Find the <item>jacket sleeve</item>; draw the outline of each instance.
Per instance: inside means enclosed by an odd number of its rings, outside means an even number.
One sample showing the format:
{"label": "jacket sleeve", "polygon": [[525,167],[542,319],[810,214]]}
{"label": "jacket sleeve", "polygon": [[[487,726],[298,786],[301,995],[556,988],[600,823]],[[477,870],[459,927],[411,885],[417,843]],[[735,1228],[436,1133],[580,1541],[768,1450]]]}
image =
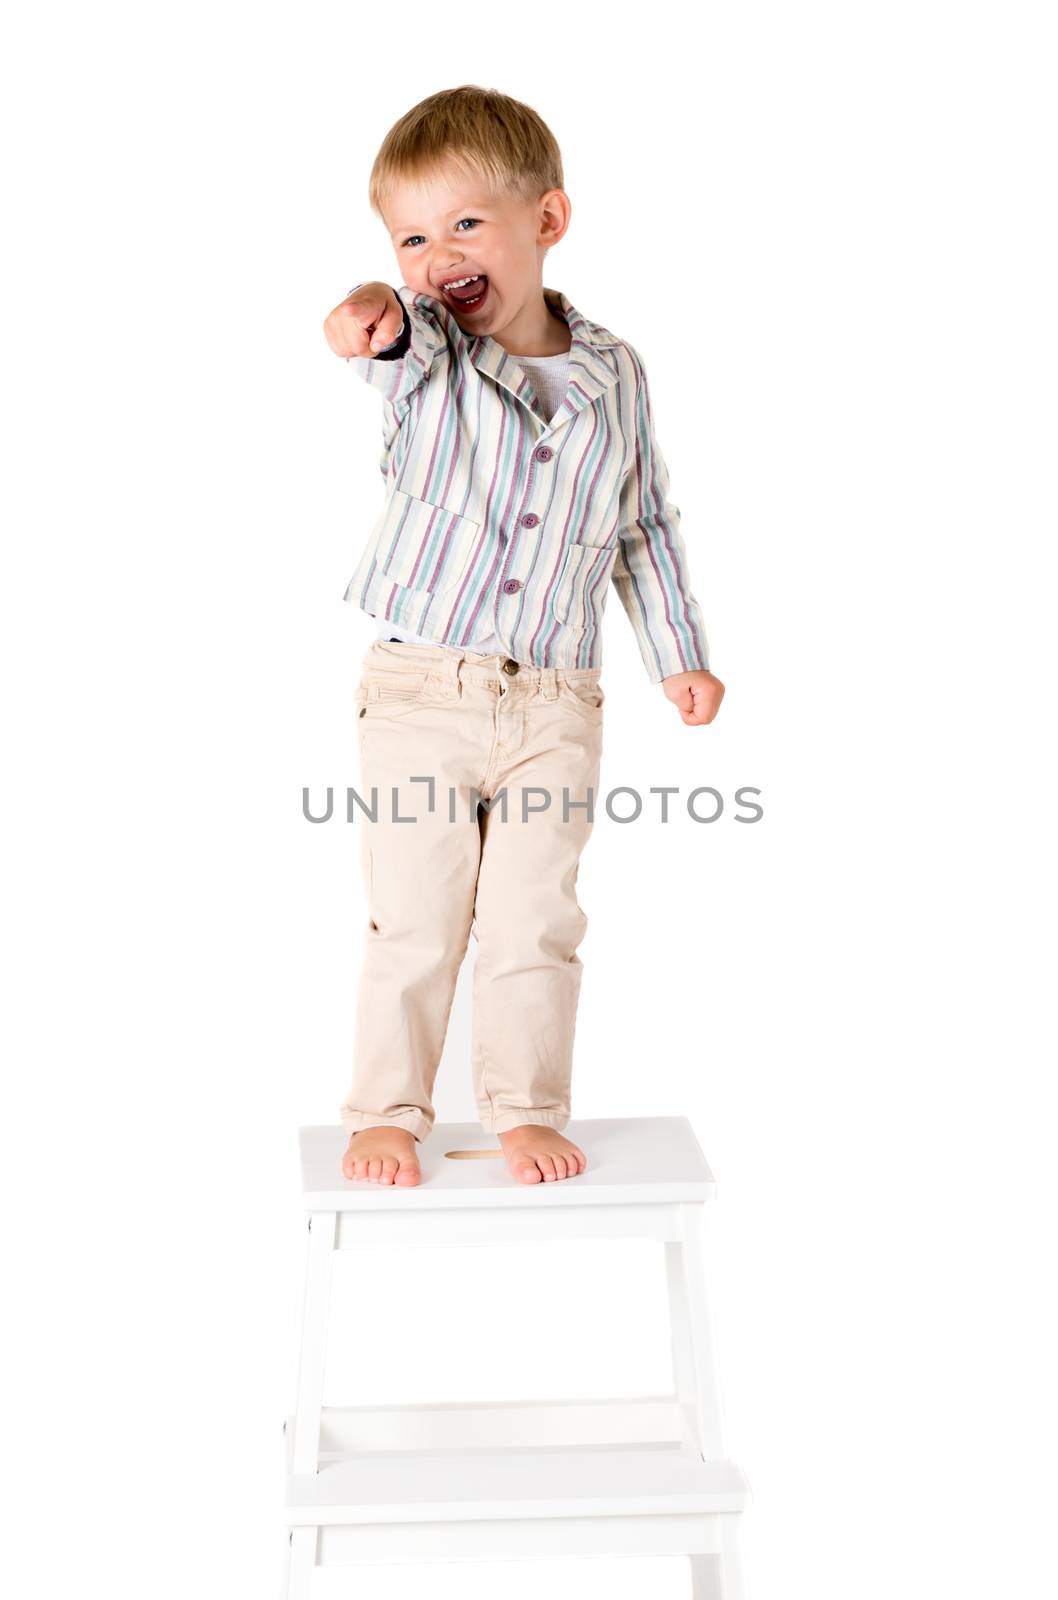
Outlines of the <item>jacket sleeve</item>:
{"label": "jacket sleeve", "polygon": [[373,357],[347,357],[347,361],[362,378],[381,393],[383,401],[382,444],[379,466],[383,480],[388,482],[393,449],[418,393],[427,382],[442,356],[449,352],[443,322],[427,308],[415,305],[416,293],[403,284],[396,292],[403,308],[403,326],[396,339]]}
{"label": "jacket sleeve", "polygon": [[691,590],[686,550],[680,531],[680,509],[669,500],[668,472],[655,438],[653,414],[644,365],[638,353],[627,344],[635,375],[630,424],[634,435],[632,460],[621,483],[619,503],[619,545],[612,578],[634,631],[650,680],[655,683],[672,674],[693,670],[708,670],[708,647],[702,614]]}
{"label": "jacket sleeve", "polygon": [[403,285],[395,291],[403,307],[404,323],[396,340],[373,357],[347,357],[348,363],[365,381],[382,393],[384,401],[402,417],[415,391],[427,381],[438,357],[447,347],[444,330],[439,320],[415,304],[416,292]]}

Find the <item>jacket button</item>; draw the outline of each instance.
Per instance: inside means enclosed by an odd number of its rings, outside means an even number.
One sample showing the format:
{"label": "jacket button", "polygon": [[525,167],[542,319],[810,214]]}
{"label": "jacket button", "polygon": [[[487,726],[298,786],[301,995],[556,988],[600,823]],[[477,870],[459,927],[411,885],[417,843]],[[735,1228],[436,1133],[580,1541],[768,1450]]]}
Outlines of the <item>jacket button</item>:
{"label": "jacket button", "polygon": [[503,585],[503,591],[505,594],[512,595],[518,592],[521,587],[521,581],[516,579],[507,579]]}
{"label": "jacket button", "polygon": [[548,462],[552,458],[553,450],[549,447],[544,445],[537,448],[534,453],[534,459],[539,462],[544,463]]}
{"label": "jacket button", "polygon": [[528,512],[522,516],[521,521],[522,525],[528,528],[532,528],[536,526],[540,520],[538,516],[532,512]]}

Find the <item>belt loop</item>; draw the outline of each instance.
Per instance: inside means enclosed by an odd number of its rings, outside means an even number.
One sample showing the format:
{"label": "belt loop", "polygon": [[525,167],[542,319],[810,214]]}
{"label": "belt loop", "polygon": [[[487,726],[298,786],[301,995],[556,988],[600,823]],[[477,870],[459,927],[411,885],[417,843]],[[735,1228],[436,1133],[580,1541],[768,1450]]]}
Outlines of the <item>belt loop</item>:
{"label": "belt loop", "polygon": [[543,698],[549,701],[557,699],[557,678],[556,669],[552,667],[540,668],[540,687]]}
{"label": "belt loop", "polygon": [[452,698],[460,698],[462,694],[462,686],[460,674],[461,665],[465,658],[465,652],[458,647],[445,646],[444,677],[448,692]]}

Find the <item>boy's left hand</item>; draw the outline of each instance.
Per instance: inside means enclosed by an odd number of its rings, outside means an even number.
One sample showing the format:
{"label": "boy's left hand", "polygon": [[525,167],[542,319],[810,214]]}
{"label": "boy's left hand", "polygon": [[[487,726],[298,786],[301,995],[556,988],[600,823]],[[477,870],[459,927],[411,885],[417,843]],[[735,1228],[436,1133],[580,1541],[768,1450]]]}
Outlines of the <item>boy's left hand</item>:
{"label": "boy's left hand", "polygon": [[666,697],[676,705],[685,724],[698,725],[710,723],[716,715],[725,692],[725,685],[711,672],[697,670],[670,675],[661,680]]}

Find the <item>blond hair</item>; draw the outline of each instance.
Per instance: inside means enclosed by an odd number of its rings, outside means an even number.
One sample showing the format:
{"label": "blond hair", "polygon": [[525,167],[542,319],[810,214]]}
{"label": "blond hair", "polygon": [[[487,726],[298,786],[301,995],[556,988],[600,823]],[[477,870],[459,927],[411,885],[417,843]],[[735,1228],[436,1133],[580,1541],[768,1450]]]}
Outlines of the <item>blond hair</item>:
{"label": "blond hair", "polygon": [[470,174],[479,174],[528,201],[551,189],[564,187],[560,149],[548,126],[533,108],[495,90],[467,84],[430,95],[404,114],[388,132],[374,162],[369,179],[369,203],[381,218],[382,206],[394,182],[432,177],[445,165],[453,164]]}

